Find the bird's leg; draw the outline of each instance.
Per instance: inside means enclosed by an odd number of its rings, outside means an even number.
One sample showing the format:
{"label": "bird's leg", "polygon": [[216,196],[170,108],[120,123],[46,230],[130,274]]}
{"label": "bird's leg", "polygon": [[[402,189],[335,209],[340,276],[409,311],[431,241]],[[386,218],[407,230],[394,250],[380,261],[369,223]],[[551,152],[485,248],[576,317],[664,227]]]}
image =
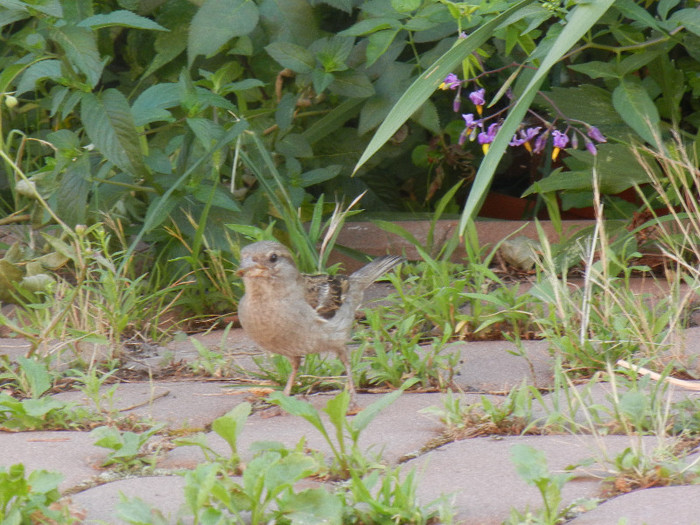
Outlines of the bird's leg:
{"label": "bird's leg", "polygon": [[346,384],[347,389],[350,395],[349,414],[353,414],[359,412],[360,408],[356,400],[356,392],[353,379],[351,365],[347,350],[345,348],[344,351],[337,353],[338,357],[344,365],[347,377]]}
{"label": "bird's leg", "polygon": [[290,396],[292,389],[294,385],[297,373],[300,366],[302,357],[300,356],[287,356],[290,362],[292,367],[292,371],[289,377],[286,385],[283,392],[284,396]]}

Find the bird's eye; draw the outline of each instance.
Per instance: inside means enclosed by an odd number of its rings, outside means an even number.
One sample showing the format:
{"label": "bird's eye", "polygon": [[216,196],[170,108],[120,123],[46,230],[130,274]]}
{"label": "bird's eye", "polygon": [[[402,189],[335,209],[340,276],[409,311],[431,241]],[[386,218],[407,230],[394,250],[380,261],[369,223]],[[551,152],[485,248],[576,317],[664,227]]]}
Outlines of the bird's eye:
{"label": "bird's eye", "polygon": [[276,253],[272,253],[269,257],[269,262],[274,263],[278,260],[278,256]]}

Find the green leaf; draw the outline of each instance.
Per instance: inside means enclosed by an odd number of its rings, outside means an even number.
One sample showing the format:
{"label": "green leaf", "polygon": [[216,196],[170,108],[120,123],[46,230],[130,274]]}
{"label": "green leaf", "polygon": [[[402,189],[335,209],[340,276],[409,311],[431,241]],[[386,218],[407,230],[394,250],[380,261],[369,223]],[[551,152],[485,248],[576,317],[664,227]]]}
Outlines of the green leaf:
{"label": "green leaf", "polygon": [[62,47],[71,63],[81,72],[85,75],[88,85],[93,88],[97,85],[100,79],[104,65],[101,59],[97,46],[96,36],[90,29],[81,27],[65,25],[67,26],[51,26],[50,34],[53,40],[55,41]]}
{"label": "green leaf", "polygon": [[240,435],[251,412],[251,407],[250,403],[244,402],[239,404],[226,414],[214,420],[212,424],[212,429],[227,442],[233,454],[237,454],[237,443]]}
{"label": "green leaf", "polygon": [[56,81],[61,78],[61,63],[57,60],[43,60],[30,65],[22,74],[18,83],[15,95],[19,96],[26,92],[33,91],[36,89],[36,85],[39,81],[47,78]]}
{"label": "green leaf", "polygon": [[283,67],[290,69],[298,73],[309,73],[313,70],[315,63],[315,58],[312,53],[303,47],[289,42],[274,42],[264,47],[266,52],[277,62]]}
{"label": "green leaf", "polygon": [[174,119],[171,114],[167,109],[179,106],[181,97],[181,87],[176,83],[162,83],[151,86],[141,93],[133,103],[131,109],[135,125],[141,127],[156,121],[170,121]]}
{"label": "green leaf", "polygon": [[24,11],[8,9],[6,8],[5,10],[0,12],[0,28],[13,23],[30,17],[30,14]]}
{"label": "green leaf", "polygon": [[690,8],[686,9],[682,9],[673,13],[670,20],[684,26],[689,31],[695,35],[700,37],[700,11],[696,8]]}
{"label": "green leaf", "polygon": [[604,78],[619,78],[622,76],[618,71],[614,64],[607,62],[595,61],[591,61],[581,64],[568,65],[568,67],[573,70],[588,75],[591,79]]}
{"label": "green leaf", "polygon": [[329,86],[333,83],[335,76],[331,73],[326,72],[322,69],[317,68],[312,71],[311,75],[313,82],[313,88],[316,93],[322,93]]}
{"label": "green leaf", "polygon": [[338,33],[340,36],[361,36],[388,29],[392,29],[397,30],[403,28],[400,22],[394,18],[386,18],[370,18],[360,21],[349,28]]}
{"label": "green leaf", "polygon": [[65,223],[72,227],[78,224],[86,224],[88,198],[91,186],[91,175],[89,157],[85,154],[80,154],[71,161],[63,171],[59,188],[56,197],[56,211]]}
{"label": "green leaf", "polygon": [[350,425],[354,432],[358,434],[368,426],[369,424],[380,412],[393,403],[400,397],[406,387],[404,384],[401,388],[383,396],[377,401],[365,408],[350,420]]}
{"label": "green leaf", "polygon": [[232,38],[248,34],[254,30],[258,23],[259,13],[257,5],[251,0],[206,0],[201,6],[193,18],[190,27],[188,42],[188,61],[190,65],[199,54],[208,57],[214,55],[220,48]]}
{"label": "green leaf", "polygon": [[375,63],[387,50],[399,32],[399,29],[389,29],[376,32],[369,36],[369,42],[366,49],[366,67],[369,67]]}
{"label": "green leaf", "polygon": [[106,14],[98,14],[84,19],[76,25],[80,27],[100,28],[117,26],[120,27],[127,27],[139,29],[162,31],[167,31],[167,29],[154,21],[148,18],[140,16],[130,11],[124,10],[116,10]]}
{"label": "green leaf", "polygon": [[528,445],[520,444],[516,444],[511,447],[511,458],[516,467],[516,470],[519,476],[530,485],[535,485],[542,480],[548,479],[550,476],[545,455],[542,451],[536,449]]}
{"label": "green leaf", "polygon": [[647,142],[661,148],[659,123],[660,117],[657,108],[639,80],[634,77],[629,77],[622,80],[613,92],[612,99],[613,105],[625,122]]}
{"label": "green leaf", "polygon": [[350,70],[335,74],[334,81],[330,87],[330,91],[335,94],[351,98],[365,98],[370,97],[375,94],[374,88],[369,78],[366,74],[356,70]]}
{"label": "green leaf", "polygon": [[46,365],[34,359],[27,358],[22,356],[18,356],[17,361],[20,367],[21,371],[25,374],[30,387],[32,397],[37,398],[46,392],[51,386],[51,376]]}
{"label": "green leaf", "polygon": [[318,168],[304,173],[300,176],[299,187],[307,187],[327,181],[332,179],[339,175],[343,167],[339,165],[333,165],[322,168]]}
{"label": "green leaf", "polygon": [[139,141],[138,134],[129,105],[125,97],[118,90],[110,88],[104,91],[99,97],[91,93],[87,93],[83,95],[81,106],[81,118],[88,136],[100,152],[111,162],[124,171],[141,176],[147,175],[147,171],[144,161]]}
{"label": "green leaf", "polygon": [[315,525],[319,524],[330,525],[342,525],[343,503],[339,496],[322,488],[307,489],[298,493],[291,491],[283,496],[279,502],[279,506],[285,517],[290,520],[293,525]]}
{"label": "green leaf", "polygon": [[295,133],[291,133],[286,135],[275,144],[275,149],[280,153],[286,156],[289,156],[297,158],[308,158],[313,156],[313,150],[306,140],[303,135]]}
{"label": "green leaf", "polygon": [[421,0],[391,0],[391,4],[394,9],[398,12],[403,13],[407,13],[415,10],[419,8],[421,4]]}

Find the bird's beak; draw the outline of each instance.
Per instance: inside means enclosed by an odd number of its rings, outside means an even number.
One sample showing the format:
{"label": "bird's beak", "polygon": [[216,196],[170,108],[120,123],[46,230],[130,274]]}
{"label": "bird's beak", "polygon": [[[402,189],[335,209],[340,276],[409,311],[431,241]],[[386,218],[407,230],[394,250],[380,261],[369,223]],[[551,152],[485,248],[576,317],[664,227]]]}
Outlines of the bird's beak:
{"label": "bird's beak", "polygon": [[263,275],[265,268],[249,258],[244,258],[241,262],[239,268],[236,272],[237,277],[242,277],[246,276],[255,277]]}

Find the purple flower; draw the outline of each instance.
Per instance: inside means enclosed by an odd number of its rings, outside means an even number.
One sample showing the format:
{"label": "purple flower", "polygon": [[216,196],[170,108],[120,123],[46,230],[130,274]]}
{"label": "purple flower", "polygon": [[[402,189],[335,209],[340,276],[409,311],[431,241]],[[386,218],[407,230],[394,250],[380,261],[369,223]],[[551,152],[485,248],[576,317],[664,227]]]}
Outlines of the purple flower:
{"label": "purple flower", "polygon": [[528,151],[532,152],[532,148],[530,143],[539,133],[542,127],[536,127],[532,128],[527,128],[524,130],[519,130],[518,134],[514,135],[509,145],[512,146],[519,146],[524,145]]}
{"label": "purple flower", "polygon": [[474,115],[470,113],[468,114],[462,114],[462,116],[465,121],[465,125],[467,129],[470,129],[475,127],[479,124],[479,120],[475,120]]}
{"label": "purple flower", "polygon": [[554,148],[552,152],[552,160],[556,160],[560,151],[566,147],[569,141],[569,137],[564,133],[557,130],[552,131],[553,141]]}
{"label": "purple flower", "polygon": [[552,133],[553,139],[553,144],[555,148],[563,149],[568,145],[569,139],[567,135],[563,133],[558,130],[554,130]]}
{"label": "purple flower", "polygon": [[470,93],[469,97],[471,101],[477,107],[485,105],[485,89],[481,88]]}
{"label": "purple flower", "polygon": [[485,155],[488,152],[489,146],[493,141],[500,128],[500,123],[492,123],[488,128],[487,132],[482,132],[478,134],[478,143],[482,145],[482,149]]}
{"label": "purple flower", "polygon": [[607,142],[607,140],[605,136],[601,133],[599,129],[594,126],[589,126],[587,130],[587,133],[589,137],[598,142],[603,143]]}
{"label": "purple flower", "polygon": [[458,38],[463,39],[467,38],[468,34],[467,36],[466,32],[462,31],[462,33],[461,31]]}
{"label": "purple flower", "polygon": [[445,77],[444,81],[440,84],[439,89],[445,90],[449,89],[450,90],[454,90],[461,86],[462,81],[454,73],[450,73]]}
{"label": "purple flower", "polygon": [[589,152],[593,155],[597,155],[597,149],[594,143],[590,141],[586,141],[585,146]]}
{"label": "purple flower", "polygon": [[534,147],[533,153],[539,154],[543,152],[547,142],[549,131],[547,130],[538,137],[535,142]]}
{"label": "purple flower", "polygon": [[578,147],[579,142],[578,139],[578,134],[577,132],[573,132],[572,134],[571,141],[571,146],[573,149],[577,149]]}

